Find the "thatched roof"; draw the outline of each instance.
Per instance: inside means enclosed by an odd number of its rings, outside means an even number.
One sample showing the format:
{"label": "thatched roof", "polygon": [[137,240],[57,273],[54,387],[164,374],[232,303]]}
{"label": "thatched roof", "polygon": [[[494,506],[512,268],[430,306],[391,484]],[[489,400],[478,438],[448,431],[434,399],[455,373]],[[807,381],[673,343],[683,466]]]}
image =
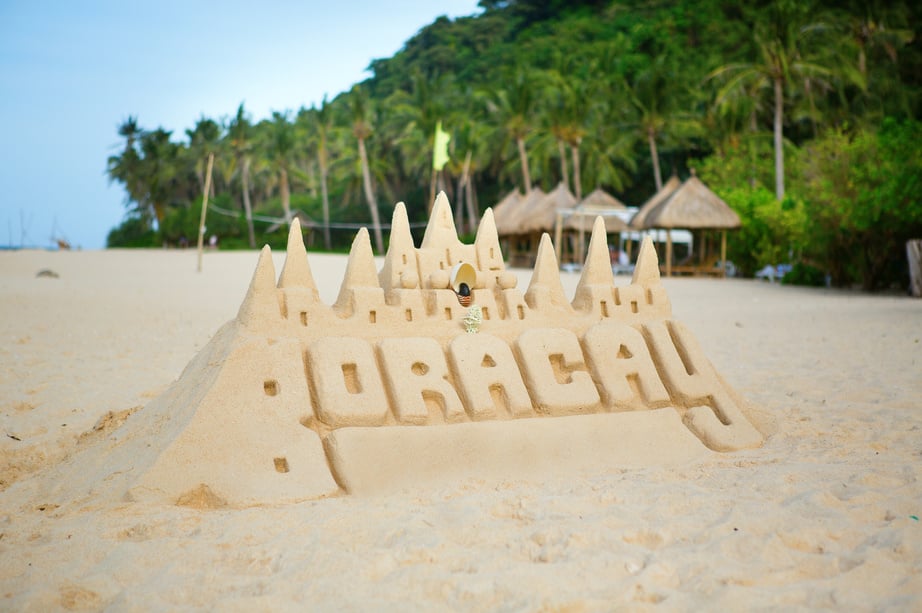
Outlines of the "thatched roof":
{"label": "thatched roof", "polygon": [[501,236],[529,234],[532,230],[530,220],[533,212],[548,195],[539,188],[533,188],[531,191],[514,202],[509,211],[503,215],[501,223],[497,222],[497,232]]}
{"label": "thatched roof", "polygon": [[578,208],[592,208],[610,210],[624,210],[627,208],[625,204],[613,196],[609,194],[600,188],[596,188],[578,204]]}
{"label": "thatched roof", "polygon": [[606,233],[618,233],[630,230],[627,223],[620,217],[612,213],[612,209],[581,209],[577,206],[570,215],[566,216],[563,221],[563,228],[567,230],[581,231],[588,233],[592,231],[594,222],[597,216],[602,216],[606,227]]}
{"label": "thatched roof", "polygon": [[508,193],[496,204],[492,207],[495,223],[497,230],[500,235],[511,234],[510,229],[515,227],[510,224],[517,215],[516,211],[524,198],[517,187]]}
{"label": "thatched roof", "polygon": [[665,200],[649,211],[643,223],[645,228],[727,229],[737,228],[741,226],[740,218],[727,204],[693,175],[687,180]]}
{"label": "thatched roof", "polygon": [[677,176],[673,175],[662,188],[653,195],[650,199],[645,202],[630,221],[630,226],[635,229],[643,229],[649,227],[644,224],[648,216],[653,209],[666,200],[682,185]]}
{"label": "thatched roof", "polygon": [[526,233],[541,232],[553,232],[555,226],[558,209],[564,209],[573,208],[577,203],[576,198],[562,182],[554,190],[540,197],[530,198],[537,190],[533,190],[530,195],[528,208],[523,212],[520,224]]}
{"label": "thatched roof", "polygon": [[624,211],[628,209],[619,199],[598,188],[587,196],[564,218],[563,229],[587,232],[591,232],[596,216],[602,216],[605,222],[607,233],[616,233],[628,230],[628,226],[621,217],[613,212],[618,211]]}

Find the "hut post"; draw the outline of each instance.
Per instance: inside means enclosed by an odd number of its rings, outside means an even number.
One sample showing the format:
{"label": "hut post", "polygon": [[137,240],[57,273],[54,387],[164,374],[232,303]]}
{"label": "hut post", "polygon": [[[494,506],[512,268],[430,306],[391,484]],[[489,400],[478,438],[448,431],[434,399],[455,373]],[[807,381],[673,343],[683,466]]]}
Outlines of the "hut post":
{"label": "hut post", "polygon": [[557,261],[558,263],[562,262],[561,256],[562,254],[562,233],[563,213],[558,209],[556,216],[554,235],[554,244]]}
{"label": "hut post", "polygon": [[721,276],[724,277],[726,276],[726,229],[721,231]]}
{"label": "hut post", "polygon": [[672,268],[673,248],[671,234],[671,229],[667,229],[667,238],[666,261],[666,276],[671,277]]}

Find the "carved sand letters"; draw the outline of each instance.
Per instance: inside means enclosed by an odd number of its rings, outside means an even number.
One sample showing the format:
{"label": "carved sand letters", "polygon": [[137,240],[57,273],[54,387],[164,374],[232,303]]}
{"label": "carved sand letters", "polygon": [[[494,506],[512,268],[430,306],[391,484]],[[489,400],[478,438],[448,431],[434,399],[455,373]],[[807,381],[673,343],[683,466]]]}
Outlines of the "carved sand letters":
{"label": "carved sand letters", "polygon": [[289,501],[384,488],[387,483],[414,485],[444,471],[496,472],[554,466],[558,457],[588,468],[601,462],[629,466],[633,457],[666,446],[688,460],[716,451],[731,451],[761,445],[762,435],[748,420],[744,405],[718,375],[689,330],[673,318],[652,241],[642,243],[631,283],[615,285],[603,219],[595,221],[584,266],[572,299],[566,297],[550,237],[542,236],[528,289],[520,291],[516,274],[505,269],[491,210],[485,212],[473,245],[459,241],[447,197],[438,195],[420,247],[414,245],[404,204],[395,206],[388,252],[379,271],[366,229],[356,235],[336,302],[330,306],[320,301],[297,220],[292,223],[284,268],[277,280],[269,247],[264,248],[239,312],[192,361],[173,390],[158,399],[171,437],[136,479],[129,495],[135,499],[166,497],[174,500],[204,485],[233,504]]}

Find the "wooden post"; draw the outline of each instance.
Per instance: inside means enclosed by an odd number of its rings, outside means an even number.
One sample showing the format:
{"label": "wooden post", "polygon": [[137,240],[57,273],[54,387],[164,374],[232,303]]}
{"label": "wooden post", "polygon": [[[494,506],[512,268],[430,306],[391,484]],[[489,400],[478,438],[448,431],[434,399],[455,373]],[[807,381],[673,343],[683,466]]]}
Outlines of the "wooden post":
{"label": "wooden post", "polygon": [[202,272],[202,267],[203,241],[204,237],[206,216],[210,189],[214,156],[213,152],[209,154],[207,167],[203,199],[198,236],[197,249],[197,272]]}
{"label": "wooden post", "polygon": [[558,211],[556,215],[555,227],[554,242],[556,256],[558,263],[558,267],[562,262],[561,258],[562,252],[562,219],[563,215],[561,211]]}
{"label": "wooden post", "polygon": [[726,230],[722,230],[721,235],[721,271],[722,277],[726,277]]}
{"label": "wooden post", "polygon": [[672,256],[673,248],[671,236],[671,229],[667,229],[667,239],[666,262],[666,276],[671,278],[672,266]]}
{"label": "wooden post", "polygon": [[907,241],[906,247],[909,266],[910,282],[910,294],[914,297],[922,297],[922,239]]}

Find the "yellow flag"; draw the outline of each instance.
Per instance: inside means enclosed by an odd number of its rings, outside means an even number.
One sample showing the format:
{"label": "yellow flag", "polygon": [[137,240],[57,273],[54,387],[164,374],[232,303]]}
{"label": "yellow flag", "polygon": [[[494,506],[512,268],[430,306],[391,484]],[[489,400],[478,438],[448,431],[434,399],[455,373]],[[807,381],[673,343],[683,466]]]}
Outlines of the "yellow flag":
{"label": "yellow flag", "polygon": [[448,147],[451,136],[442,130],[441,120],[437,124],[434,138],[433,157],[433,169],[437,171],[441,170],[449,160]]}

